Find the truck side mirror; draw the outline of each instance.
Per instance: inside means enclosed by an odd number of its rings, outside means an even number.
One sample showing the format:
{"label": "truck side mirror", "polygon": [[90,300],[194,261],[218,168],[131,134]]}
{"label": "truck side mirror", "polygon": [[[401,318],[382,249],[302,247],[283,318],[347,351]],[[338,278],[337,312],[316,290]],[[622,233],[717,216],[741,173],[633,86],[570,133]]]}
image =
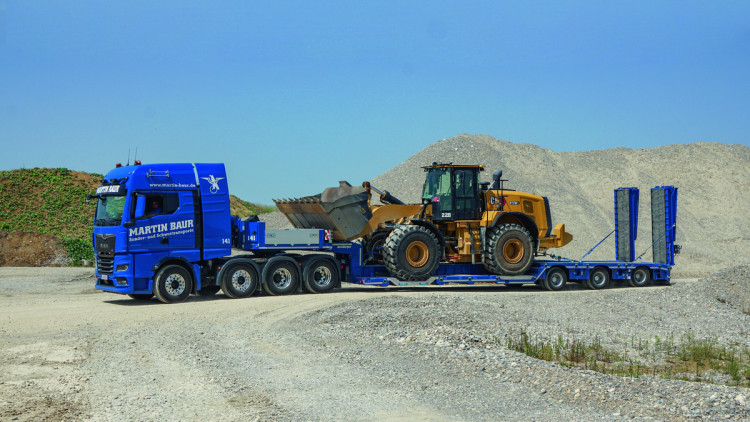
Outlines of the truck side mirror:
{"label": "truck side mirror", "polygon": [[134,218],[137,219],[142,217],[145,215],[146,203],[146,197],[141,195],[136,195],[136,202]]}

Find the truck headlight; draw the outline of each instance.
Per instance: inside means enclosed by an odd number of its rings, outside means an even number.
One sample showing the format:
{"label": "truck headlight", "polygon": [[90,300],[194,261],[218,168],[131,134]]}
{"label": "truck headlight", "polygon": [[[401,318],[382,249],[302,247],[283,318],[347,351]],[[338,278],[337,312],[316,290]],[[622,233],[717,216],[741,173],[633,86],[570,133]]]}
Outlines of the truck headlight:
{"label": "truck headlight", "polygon": [[127,279],[122,277],[117,277],[115,278],[115,282],[118,286],[122,286],[127,285]]}
{"label": "truck headlight", "polygon": [[128,271],[129,267],[129,264],[121,264],[116,266],[116,271],[119,272],[124,271]]}

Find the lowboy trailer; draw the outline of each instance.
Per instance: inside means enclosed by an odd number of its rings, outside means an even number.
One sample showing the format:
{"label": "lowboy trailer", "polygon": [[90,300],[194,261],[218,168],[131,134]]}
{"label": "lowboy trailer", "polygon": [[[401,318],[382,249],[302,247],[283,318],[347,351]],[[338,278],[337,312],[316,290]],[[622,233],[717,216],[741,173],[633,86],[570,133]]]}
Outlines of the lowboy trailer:
{"label": "lowboy trailer", "polygon": [[568,282],[581,282],[593,289],[602,289],[615,280],[625,280],[632,286],[644,286],[653,281],[669,282],[675,254],[679,249],[675,242],[677,188],[670,186],[659,186],[651,189],[653,262],[643,262],[636,258],[634,248],[637,231],[638,188],[622,188],[615,190],[615,229],[616,259],[611,261],[575,260],[551,256],[536,260],[525,274],[510,276],[490,274],[482,264],[442,262],[432,276],[420,281],[403,281],[392,277],[383,264],[373,264],[360,242],[334,242],[329,229],[271,229],[256,218],[240,218],[231,216],[226,172],[223,164],[177,163],[147,165],[119,166],[107,173],[93,198],[98,200],[94,224],[94,250],[96,258],[96,288],[108,292],[124,294],[136,299],[149,299],[154,296],[166,303],[184,301],[190,294],[211,295],[220,291],[232,298],[248,297],[261,290],[270,295],[287,294],[301,290],[312,293],[330,292],[344,282],[381,286],[411,286],[488,283],[508,285],[538,284],[549,290],[562,290]]}

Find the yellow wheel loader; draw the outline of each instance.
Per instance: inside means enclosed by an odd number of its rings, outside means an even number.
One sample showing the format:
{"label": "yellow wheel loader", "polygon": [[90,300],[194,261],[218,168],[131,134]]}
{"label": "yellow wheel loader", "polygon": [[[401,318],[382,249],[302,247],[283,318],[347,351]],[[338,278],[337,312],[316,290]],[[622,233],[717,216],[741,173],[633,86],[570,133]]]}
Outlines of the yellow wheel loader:
{"label": "yellow wheel loader", "polygon": [[[482,263],[489,273],[505,275],[524,274],[531,266],[534,256],[545,253],[547,249],[564,246],[572,240],[572,235],[565,232],[564,223],[552,227],[548,198],[504,188],[501,170],[494,173],[492,187],[488,181],[481,184],[479,174],[485,167],[478,165],[433,164],[424,168],[426,175],[421,204],[405,204],[386,191],[380,191],[366,182],[359,188],[342,181],[338,188],[329,188],[319,195],[294,199],[273,200],[296,228],[321,228],[331,230],[334,241],[347,241],[360,238],[371,263],[382,263],[391,275],[401,280],[425,280],[434,274],[440,262]],[[373,192],[378,193],[381,204],[371,204]]]}

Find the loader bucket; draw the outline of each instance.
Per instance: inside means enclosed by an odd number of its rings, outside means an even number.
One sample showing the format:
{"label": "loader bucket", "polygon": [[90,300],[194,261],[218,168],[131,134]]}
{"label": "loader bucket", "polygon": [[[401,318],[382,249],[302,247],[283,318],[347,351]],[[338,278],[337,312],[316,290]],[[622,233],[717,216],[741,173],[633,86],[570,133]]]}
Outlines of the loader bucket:
{"label": "loader bucket", "polygon": [[333,241],[346,241],[354,239],[361,233],[372,216],[372,213],[368,205],[368,194],[361,186],[354,187],[342,180],[339,187],[326,189],[318,195],[292,199],[274,199],[275,204],[295,228],[314,228],[332,230]]}

